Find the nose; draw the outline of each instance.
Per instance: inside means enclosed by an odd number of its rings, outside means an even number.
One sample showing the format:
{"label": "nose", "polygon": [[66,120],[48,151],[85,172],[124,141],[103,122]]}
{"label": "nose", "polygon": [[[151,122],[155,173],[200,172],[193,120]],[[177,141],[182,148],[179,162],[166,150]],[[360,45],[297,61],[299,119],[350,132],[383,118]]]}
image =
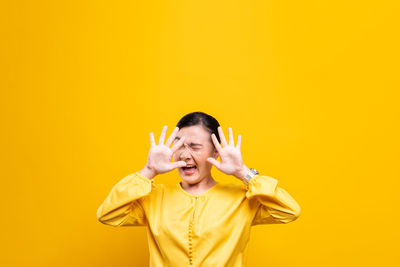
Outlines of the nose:
{"label": "nose", "polygon": [[177,152],[180,160],[190,159],[192,156],[190,148],[187,144],[184,143],[182,147]]}

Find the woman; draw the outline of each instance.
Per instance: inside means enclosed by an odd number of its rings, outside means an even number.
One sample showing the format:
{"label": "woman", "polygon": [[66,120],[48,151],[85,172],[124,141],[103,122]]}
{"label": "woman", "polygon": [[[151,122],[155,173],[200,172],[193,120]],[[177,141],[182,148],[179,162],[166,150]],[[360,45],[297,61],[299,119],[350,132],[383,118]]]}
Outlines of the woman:
{"label": "woman", "polygon": [[[104,224],[115,226],[146,226],[148,236],[150,256],[150,266],[160,267],[165,266],[214,266],[246,266],[246,258],[251,226],[259,224],[286,223],[293,221],[300,215],[300,208],[296,201],[283,189],[277,186],[278,180],[259,174],[256,170],[248,168],[243,162],[241,154],[241,138],[239,134],[235,147],[232,129],[229,126],[229,136],[227,141],[217,120],[210,115],[200,112],[194,112],[183,116],[165,143],[167,125],[163,129],[157,145],[153,133],[149,133],[151,145],[146,165],[143,169],[127,176],[116,184],[97,211],[97,219]],[[154,179],[157,175],[168,172],[177,169],[182,181],[173,185],[157,184]],[[221,184],[215,181],[211,174],[211,169],[213,165],[224,174],[231,175],[241,181],[227,184]],[[221,161],[216,161],[219,156]]]}

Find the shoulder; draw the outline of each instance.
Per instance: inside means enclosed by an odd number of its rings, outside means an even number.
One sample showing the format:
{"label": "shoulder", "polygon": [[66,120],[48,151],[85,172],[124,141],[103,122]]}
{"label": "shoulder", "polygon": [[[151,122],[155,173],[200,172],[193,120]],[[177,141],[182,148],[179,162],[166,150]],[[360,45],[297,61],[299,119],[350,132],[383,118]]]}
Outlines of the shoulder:
{"label": "shoulder", "polygon": [[232,195],[245,195],[247,191],[246,185],[240,182],[226,182],[222,183],[219,183],[218,186],[219,190],[218,191],[223,194],[224,193]]}
{"label": "shoulder", "polygon": [[219,183],[220,187],[227,188],[225,189],[240,190],[245,190],[246,188],[246,187],[242,182],[238,181],[239,182],[233,181],[231,182],[221,182]]}

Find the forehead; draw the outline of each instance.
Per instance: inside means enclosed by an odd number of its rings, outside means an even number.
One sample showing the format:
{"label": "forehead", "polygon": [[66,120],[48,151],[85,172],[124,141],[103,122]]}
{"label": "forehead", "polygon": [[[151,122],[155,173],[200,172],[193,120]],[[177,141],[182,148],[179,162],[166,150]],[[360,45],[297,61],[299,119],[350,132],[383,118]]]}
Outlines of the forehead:
{"label": "forehead", "polygon": [[181,128],[176,135],[176,140],[182,137],[183,136],[185,136],[185,142],[189,142],[193,141],[200,142],[208,142],[210,137],[210,133],[201,126],[200,125],[196,125],[194,126],[190,126]]}

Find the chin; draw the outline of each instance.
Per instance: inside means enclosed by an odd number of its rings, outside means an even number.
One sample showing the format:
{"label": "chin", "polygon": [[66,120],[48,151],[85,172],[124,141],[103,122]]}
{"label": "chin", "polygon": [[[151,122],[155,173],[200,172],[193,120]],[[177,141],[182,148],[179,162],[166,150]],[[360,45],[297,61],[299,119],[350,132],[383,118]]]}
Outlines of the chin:
{"label": "chin", "polygon": [[195,184],[200,182],[201,180],[201,179],[198,173],[196,173],[192,175],[186,175],[182,172],[183,173],[179,172],[179,174],[182,180],[189,184]]}

